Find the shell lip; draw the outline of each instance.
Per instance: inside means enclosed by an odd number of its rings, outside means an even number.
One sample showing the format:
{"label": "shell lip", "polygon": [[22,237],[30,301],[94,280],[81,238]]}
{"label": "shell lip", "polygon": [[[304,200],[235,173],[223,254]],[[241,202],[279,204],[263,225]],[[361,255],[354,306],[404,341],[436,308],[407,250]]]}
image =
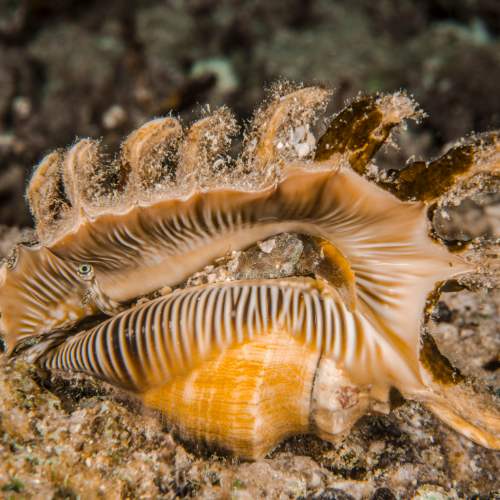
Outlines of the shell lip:
{"label": "shell lip", "polygon": [[[318,162],[310,163],[298,161],[287,164],[286,169],[270,181],[263,185],[239,184],[230,183],[211,187],[202,187],[190,186],[187,192],[169,193],[168,199],[163,196],[146,202],[140,200],[128,205],[123,203],[113,206],[111,210],[107,206],[105,212],[93,212],[81,207],[77,219],[77,223],[67,227],[63,225],[63,230],[55,232],[43,245],[60,257],[67,257],[67,248],[73,243],[67,239],[77,237],[82,228],[99,223],[100,220],[112,217],[123,217],[130,216],[135,212],[139,213],[155,205],[160,205],[164,203],[173,204],[186,204],[209,192],[212,196],[223,195],[234,195],[271,194],[278,190],[283,182],[305,173],[332,176],[339,172],[343,166],[331,159]],[[72,260],[79,261],[68,256]]]}

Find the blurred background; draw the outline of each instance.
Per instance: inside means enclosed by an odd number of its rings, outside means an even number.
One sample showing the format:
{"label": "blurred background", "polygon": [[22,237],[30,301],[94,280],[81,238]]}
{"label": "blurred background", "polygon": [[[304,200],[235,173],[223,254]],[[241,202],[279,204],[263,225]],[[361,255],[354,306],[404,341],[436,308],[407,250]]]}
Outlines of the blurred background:
{"label": "blurred background", "polygon": [[80,1],[76,0],[0,0],[0,225],[31,226],[31,220],[23,198],[25,185],[34,165],[50,150],[70,144],[77,137],[102,137],[109,151],[115,151],[123,135],[152,117],[172,113],[188,123],[197,117],[206,103],[212,108],[225,104],[233,108],[241,120],[248,120],[270,83],[278,79],[323,83],[335,89],[332,114],[358,93],[407,89],[429,115],[420,127],[407,130],[400,136],[400,152],[386,161],[402,161],[408,156],[427,157],[437,154],[447,143],[471,132],[500,128],[500,0],[219,0]]}

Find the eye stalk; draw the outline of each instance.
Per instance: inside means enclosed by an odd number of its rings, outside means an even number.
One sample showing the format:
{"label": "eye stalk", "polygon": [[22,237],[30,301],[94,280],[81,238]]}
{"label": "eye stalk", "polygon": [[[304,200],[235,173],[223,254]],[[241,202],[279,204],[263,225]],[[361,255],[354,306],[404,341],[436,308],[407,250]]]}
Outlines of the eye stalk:
{"label": "eye stalk", "polygon": [[79,265],[77,272],[80,278],[84,280],[90,280],[92,279],[94,274],[92,265],[88,263],[83,263]]}

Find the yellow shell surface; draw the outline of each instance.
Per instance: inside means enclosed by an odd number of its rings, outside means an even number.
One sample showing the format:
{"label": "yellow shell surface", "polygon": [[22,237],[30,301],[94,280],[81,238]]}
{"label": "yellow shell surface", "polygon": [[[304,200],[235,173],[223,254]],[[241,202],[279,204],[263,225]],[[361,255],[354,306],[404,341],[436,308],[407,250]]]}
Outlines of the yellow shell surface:
{"label": "yellow shell surface", "polygon": [[286,334],[274,333],[231,348],[210,359],[190,374],[163,386],[148,391],[142,395],[145,405],[163,411],[184,438],[205,441],[209,444],[228,449],[242,457],[255,458],[263,455],[289,435],[308,432],[310,404],[314,377],[320,354],[310,349],[305,349],[303,343]]}

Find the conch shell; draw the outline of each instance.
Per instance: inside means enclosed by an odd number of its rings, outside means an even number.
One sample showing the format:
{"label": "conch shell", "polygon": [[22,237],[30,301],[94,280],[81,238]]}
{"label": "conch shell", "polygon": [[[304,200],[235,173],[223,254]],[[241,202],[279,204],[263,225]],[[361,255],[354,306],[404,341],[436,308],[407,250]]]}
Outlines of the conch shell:
{"label": "conch shell", "polygon": [[[258,111],[244,138],[242,152],[236,160],[229,157],[230,137],[238,131],[235,120],[225,107],[205,117],[186,130],[172,117],[153,119],[125,139],[118,159],[106,162],[97,141],[82,139],[68,150],[51,153],[38,166],[27,190],[40,242],[32,247],[20,246],[0,271],[0,331],[5,335],[10,352],[27,337],[43,336],[35,350],[44,367],[90,373],[139,395],[147,405],[163,410],[183,434],[252,458],[266,452],[286,435],[313,430],[325,438],[346,430],[363,413],[374,407],[387,406],[389,388],[396,387],[407,397],[421,401],[453,427],[483,445],[499,449],[499,416],[486,397],[467,392],[461,377],[443,361],[431,339],[421,336],[421,322],[429,297],[438,284],[474,269],[457,253],[452,253],[431,234],[427,211],[449,191],[474,175],[499,178],[500,150],[498,133],[492,132],[463,141],[433,162],[413,162],[388,178],[373,178],[371,159],[397,124],[420,115],[411,99],[402,94],[359,98],[337,115],[317,143],[311,131],[318,112],[325,109],[330,92],[320,87],[308,87],[278,94]],[[133,303],[166,287],[174,287],[215,259],[285,231],[309,235],[315,241],[323,263],[312,271],[315,278],[222,283],[184,289],[137,306]],[[84,327],[94,316],[99,324],[93,328]],[[99,314],[112,317],[103,321]]]}

